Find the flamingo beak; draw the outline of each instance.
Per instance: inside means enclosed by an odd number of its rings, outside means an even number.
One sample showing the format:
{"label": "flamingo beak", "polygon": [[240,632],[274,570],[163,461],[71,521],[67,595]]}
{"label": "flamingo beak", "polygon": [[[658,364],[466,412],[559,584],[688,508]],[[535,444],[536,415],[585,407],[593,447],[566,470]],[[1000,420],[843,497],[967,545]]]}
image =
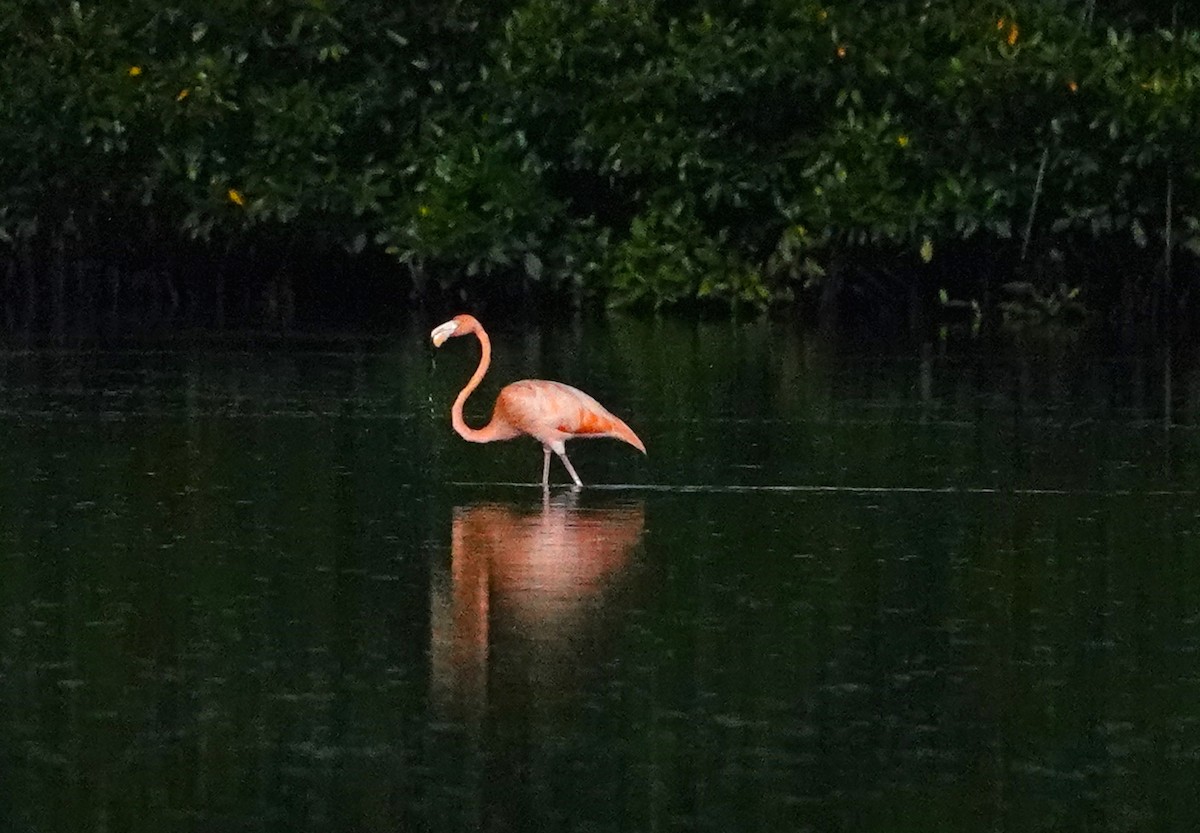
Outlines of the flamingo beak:
{"label": "flamingo beak", "polygon": [[455,335],[458,327],[456,321],[448,321],[433,329],[431,333],[431,337],[434,347],[440,347],[449,338]]}

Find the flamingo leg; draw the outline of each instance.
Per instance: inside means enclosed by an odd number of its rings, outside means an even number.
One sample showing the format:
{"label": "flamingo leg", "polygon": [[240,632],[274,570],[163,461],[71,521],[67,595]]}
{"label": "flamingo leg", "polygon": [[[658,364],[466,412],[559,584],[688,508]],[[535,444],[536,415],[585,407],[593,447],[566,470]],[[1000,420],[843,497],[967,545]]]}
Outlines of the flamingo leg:
{"label": "flamingo leg", "polygon": [[556,452],[562,461],[577,487],[583,485],[581,480],[575,470],[568,458],[564,449],[560,450],[556,449]]}
{"label": "flamingo leg", "polygon": [[548,480],[549,476],[551,450],[548,446],[544,446],[544,458],[542,482],[543,488],[547,489],[549,484]]}

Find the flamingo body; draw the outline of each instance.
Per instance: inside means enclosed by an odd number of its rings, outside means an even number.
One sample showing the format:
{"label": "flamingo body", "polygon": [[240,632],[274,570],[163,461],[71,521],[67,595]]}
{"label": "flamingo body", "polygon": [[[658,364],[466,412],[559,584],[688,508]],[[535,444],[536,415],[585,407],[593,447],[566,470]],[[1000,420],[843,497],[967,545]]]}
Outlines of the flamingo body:
{"label": "flamingo body", "polygon": [[623,440],[644,452],[644,445],[632,430],[620,419],[607,410],[591,396],[569,385],[548,380],[523,380],[504,386],[497,399],[493,420],[501,419],[518,434],[526,434],[551,447],[568,439],[590,437],[610,437]]}
{"label": "flamingo body", "polygon": [[550,455],[552,451],[560,457],[576,485],[583,484],[566,455],[564,442],[576,438],[609,437],[623,441],[646,453],[644,444],[626,423],[611,413],[591,396],[569,385],[548,380],[521,380],[505,386],[498,395],[490,422],[479,430],[466,425],[462,415],[464,402],[481,381],[490,363],[490,340],[480,323],[470,315],[460,315],[434,329],[430,335],[435,347],[440,347],[448,338],[475,334],[481,343],[481,359],[476,371],[457,397],[451,412],[451,421],[456,432],[466,440],[480,443],[504,440],[526,435],[538,440],[544,448],[543,486],[548,486]]}

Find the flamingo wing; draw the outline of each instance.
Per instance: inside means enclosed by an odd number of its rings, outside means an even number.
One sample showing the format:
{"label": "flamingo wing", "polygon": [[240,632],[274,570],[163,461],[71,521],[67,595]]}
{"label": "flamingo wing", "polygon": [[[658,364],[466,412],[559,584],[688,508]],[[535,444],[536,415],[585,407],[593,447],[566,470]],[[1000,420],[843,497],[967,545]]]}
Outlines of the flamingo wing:
{"label": "flamingo wing", "polygon": [[645,452],[644,446],[635,433],[620,419],[611,413],[591,396],[569,385],[545,380],[522,380],[506,386],[501,392],[497,402],[497,409],[502,412],[507,422],[546,444],[578,437],[610,437],[622,440]]}

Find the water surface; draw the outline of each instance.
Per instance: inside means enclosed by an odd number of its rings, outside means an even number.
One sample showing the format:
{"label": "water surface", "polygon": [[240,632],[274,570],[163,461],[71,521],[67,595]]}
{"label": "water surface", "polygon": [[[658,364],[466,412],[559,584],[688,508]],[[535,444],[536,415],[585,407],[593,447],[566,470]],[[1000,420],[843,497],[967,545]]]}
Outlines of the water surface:
{"label": "water surface", "polygon": [[475,364],[474,346],[458,340],[432,353],[426,321],[381,341],[113,350],[35,349],[0,353],[0,427],[6,439],[0,494],[0,828],[5,830],[622,831],[840,830],[1185,831],[1200,817],[1200,567],[1195,374],[1179,369],[1175,426],[1164,431],[1154,365],[1072,349],[878,353],[847,349],[779,326],[613,321],[532,331],[494,326],[496,361],[467,418],[481,423],[501,382],[536,375],[580,385],[626,419],[647,444],[649,456],[607,440],[567,446],[588,489],[540,491],[541,451],[530,442],[470,446],[449,431],[447,407]]}

